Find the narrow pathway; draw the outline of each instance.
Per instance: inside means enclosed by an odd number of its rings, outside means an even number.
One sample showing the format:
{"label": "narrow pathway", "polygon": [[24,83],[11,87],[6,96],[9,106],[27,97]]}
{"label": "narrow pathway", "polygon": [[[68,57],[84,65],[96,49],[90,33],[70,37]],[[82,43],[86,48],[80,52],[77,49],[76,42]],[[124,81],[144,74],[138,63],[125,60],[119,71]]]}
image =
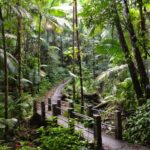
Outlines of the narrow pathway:
{"label": "narrow pathway", "polygon": [[61,95],[61,92],[63,88],[66,83],[63,83],[59,85],[56,89],[52,97],[51,96],[51,100],[52,104],[57,103],[57,100],[60,99]]}
{"label": "narrow pathway", "polygon": [[[106,133],[102,133],[102,141],[104,150],[150,150],[147,148],[139,145],[133,144],[131,144],[124,141],[117,140],[114,138],[110,136],[105,134]],[[80,131],[82,131],[82,133],[85,139],[89,141],[93,141],[93,131],[90,129],[84,127],[83,124],[79,123],[77,123],[75,129],[75,130]],[[57,100],[60,99],[61,95],[61,92],[63,88],[66,83],[63,83],[59,85],[55,90],[55,91],[51,97],[52,104],[57,103]],[[63,125],[64,127],[68,127],[68,119],[65,117],[60,115],[59,117],[58,115],[58,123],[59,125]],[[51,112],[48,112],[47,110],[46,114],[47,118],[51,116]],[[46,111],[47,109],[47,100],[45,101],[46,105]],[[40,112],[39,109],[38,112]]]}

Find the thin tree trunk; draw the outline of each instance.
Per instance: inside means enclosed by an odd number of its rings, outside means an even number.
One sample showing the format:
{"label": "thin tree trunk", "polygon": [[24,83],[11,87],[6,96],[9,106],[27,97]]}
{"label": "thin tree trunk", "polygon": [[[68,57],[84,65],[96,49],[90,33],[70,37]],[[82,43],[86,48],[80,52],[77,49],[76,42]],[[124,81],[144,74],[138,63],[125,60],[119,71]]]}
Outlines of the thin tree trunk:
{"label": "thin tree trunk", "polygon": [[53,46],[56,46],[56,38],[55,31],[53,29],[52,32],[51,31],[53,38]]}
{"label": "thin tree trunk", "polygon": [[4,112],[5,119],[8,119],[8,77],[7,62],[7,56],[6,47],[5,32],[4,21],[2,12],[2,8],[0,6],[0,15],[1,25],[2,39],[3,44],[4,56],[4,75],[5,89],[5,98],[4,103],[5,107],[4,105],[5,109],[5,114]]}
{"label": "thin tree trunk", "polygon": [[[73,67],[73,74],[75,74],[75,5],[74,0],[73,1],[73,15],[72,26],[73,30],[72,35],[72,40],[73,44],[72,42],[73,52],[73,65],[72,63]],[[73,100],[75,100],[76,87],[75,86],[75,79],[73,76],[73,86],[72,84],[73,88]]]}
{"label": "thin tree trunk", "polygon": [[138,70],[140,75],[141,81],[142,86],[144,87],[144,91],[146,95],[147,98],[150,98],[150,89],[148,88],[149,86],[149,81],[148,77],[146,73],[145,67],[142,59],[140,51],[137,45],[138,40],[137,39],[134,29],[133,24],[132,24],[129,12],[128,3],[127,5],[127,0],[124,0],[125,12],[126,15],[128,28],[131,41],[132,46],[133,48],[134,56],[137,63]]}
{"label": "thin tree trunk", "polygon": [[60,48],[61,52],[60,56],[61,54],[61,65],[64,66],[64,61],[63,48],[63,43],[62,36],[59,38],[61,39],[60,44]]}
{"label": "thin tree trunk", "polygon": [[139,82],[135,66],[132,60],[127,44],[124,36],[122,27],[121,26],[120,20],[117,9],[116,3],[115,1],[113,6],[115,15],[114,18],[115,16],[114,20],[115,18],[115,24],[118,34],[121,46],[125,56],[125,58],[128,64],[129,70],[132,80],[134,89],[136,93],[138,99],[140,99],[143,95],[142,88],[141,90],[140,82]]}
{"label": "thin tree trunk", "polygon": [[141,31],[142,45],[145,55],[144,57],[145,57],[146,60],[148,54],[147,50],[146,41],[146,29],[145,18],[143,12],[143,1],[142,0],[138,0],[139,8],[140,17]]}
{"label": "thin tree trunk", "polygon": [[47,32],[47,41],[49,47],[49,30],[45,31]]}
{"label": "thin tree trunk", "polygon": [[[17,27],[17,52],[18,66],[18,92],[19,90],[18,94],[19,92],[19,97],[21,97],[22,92],[21,77],[21,68],[22,70],[21,65],[21,60],[22,62],[21,57],[21,16],[18,16],[17,19],[18,22]],[[20,6],[20,0],[18,0],[18,1],[17,5]]]}
{"label": "thin tree trunk", "polygon": [[77,0],[74,0],[75,6],[75,16],[76,30],[77,45],[78,51],[78,55],[79,69],[80,82],[80,86],[81,98],[81,111],[82,115],[84,111],[84,104],[83,89],[83,81],[82,68],[81,55],[80,44],[79,37],[78,22],[78,17],[77,12],[78,14],[77,9]]}
{"label": "thin tree trunk", "polygon": [[25,54],[24,58],[25,60],[25,64],[27,64],[27,54],[29,51],[29,34],[26,28],[25,30],[26,32],[25,37],[26,35],[25,42]]}
{"label": "thin tree trunk", "polygon": [[93,42],[92,51],[93,63],[92,62],[93,68],[92,66],[93,70],[93,78],[95,79],[96,76],[95,71],[95,57],[94,44],[94,39],[93,37]]}
{"label": "thin tree trunk", "polygon": [[39,15],[39,26],[38,39],[38,77],[39,79],[38,83],[39,81],[38,86],[38,93],[40,89],[40,72],[41,58],[40,60],[41,54],[40,48],[41,46],[41,39],[40,41],[41,35],[41,28],[42,16],[40,12]]}

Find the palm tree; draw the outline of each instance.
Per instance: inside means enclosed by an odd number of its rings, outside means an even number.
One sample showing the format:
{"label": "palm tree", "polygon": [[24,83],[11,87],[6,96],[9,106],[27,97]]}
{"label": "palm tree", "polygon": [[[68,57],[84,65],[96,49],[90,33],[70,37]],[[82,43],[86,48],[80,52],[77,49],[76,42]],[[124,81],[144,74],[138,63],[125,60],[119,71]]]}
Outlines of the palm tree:
{"label": "palm tree", "polygon": [[[65,18],[65,12],[62,8],[60,9],[59,7],[55,6],[55,0],[50,0],[52,1],[46,0],[44,1],[34,1],[35,5],[37,6],[36,8],[38,16],[38,23],[35,24],[38,24],[38,41],[37,39],[38,45],[38,50],[37,54],[38,58],[38,73],[39,79],[40,81],[40,76],[41,58],[41,30],[44,29],[47,31],[47,40],[49,35],[48,32],[51,32],[53,36],[53,46],[56,46],[55,37],[55,30],[60,29],[62,27],[68,26],[70,29],[70,25],[69,23],[66,19],[62,18],[62,14],[64,14],[63,18],[64,16]],[[44,27],[42,26],[43,24],[45,25]],[[38,85],[38,89],[39,91],[39,87]],[[49,28],[50,26],[50,30]]]}

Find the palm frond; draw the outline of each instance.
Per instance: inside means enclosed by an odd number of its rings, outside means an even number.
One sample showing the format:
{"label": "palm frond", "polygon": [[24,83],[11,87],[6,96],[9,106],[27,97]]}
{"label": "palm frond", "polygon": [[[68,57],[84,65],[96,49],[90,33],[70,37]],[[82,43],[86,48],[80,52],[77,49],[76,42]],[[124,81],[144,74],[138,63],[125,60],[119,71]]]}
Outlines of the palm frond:
{"label": "palm frond", "polygon": [[[18,62],[14,56],[7,52],[7,64],[8,70],[12,72],[13,73],[17,73],[17,64]],[[4,53],[3,49],[0,49],[0,68],[3,68],[4,64]]]}
{"label": "palm frond", "polygon": [[114,39],[106,39],[104,40],[103,40],[99,43],[97,44],[96,48],[96,52],[102,54],[107,54],[113,56],[119,56],[117,57],[121,56],[119,57],[123,56],[123,53],[121,49],[120,45],[118,41]]}
{"label": "palm frond", "polygon": [[60,48],[56,46],[49,46],[49,49],[52,50],[60,51]]}
{"label": "palm frond", "polygon": [[21,17],[31,19],[31,15],[30,14],[26,9],[19,6],[20,7],[15,6],[11,6],[12,9],[14,13]]}
{"label": "palm frond", "polygon": [[115,76],[117,74],[118,76],[118,72],[120,74],[122,72],[128,69],[128,68],[127,64],[119,66],[112,67],[114,68],[109,68],[109,69],[103,72],[102,71],[102,75],[101,73],[97,78],[97,81],[104,81],[106,79],[110,78],[111,76],[111,78]]}
{"label": "palm frond", "polygon": [[[8,33],[5,33],[5,38],[8,39],[12,39],[16,40],[17,39],[16,35]],[[0,33],[0,37],[2,40],[2,35]]]}
{"label": "palm frond", "polygon": [[27,84],[32,84],[32,82],[30,80],[23,78],[22,77],[21,82],[24,84],[29,83]]}

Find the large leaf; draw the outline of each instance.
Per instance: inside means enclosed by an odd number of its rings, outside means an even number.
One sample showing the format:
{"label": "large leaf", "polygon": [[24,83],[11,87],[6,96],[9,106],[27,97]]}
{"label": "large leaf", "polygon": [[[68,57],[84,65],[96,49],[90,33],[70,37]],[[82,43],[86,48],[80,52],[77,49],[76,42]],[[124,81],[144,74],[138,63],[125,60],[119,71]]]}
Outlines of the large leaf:
{"label": "large leaf", "polygon": [[23,78],[22,77],[21,82],[24,84],[29,83],[27,84],[32,84],[32,82],[30,80]]}
{"label": "large leaf", "polygon": [[120,46],[119,42],[117,40],[109,39],[104,39],[106,40],[102,40],[99,44],[97,44],[96,48],[96,52],[101,54],[105,54],[113,56],[112,55],[114,56],[123,57],[123,53]]}
{"label": "large leaf", "polygon": [[68,71],[70,76],[74,78],[78,78],[79,77],[70,71]]}
{"label": "large leaf", "polygon": [[18,120],[15,118],[8,119],[0,118],[0,128],[5,128],[7,126],[12,129],[14,127]]}
{"label": "large leaf", "polygon": [[[6,33],[5,36],[6,39],[15,39],[16,40],[17,39],[16,35],[8,33]],[[2,38],[2,35],[0,33],[0,38]]]}
{"label": "large leaf", "polygon": [[[17,73],[17,63],[18,63],[16,59],[15,60],[15,56],[14,58],[10,53],[7,52],[7,66],[10,72],[11,71],[13,73]],[[0,68],[3,68],[4,64],[4,52],[1,48],[0,50]]]}
{"label": "large leaf", "polygon": [[34,84],[39,84],[41,80],[41,79],[38,72],[38,68],[35,68],[31,70],[29,74],[29,80]]}
{"label": "large leaf", "polygon": [[53,50],[60,51],[60,48],[56,46],[49,46],[49,49]]}
{"label": "large leaf", "polygon": [[64,11],[60,10],[58,10],[53,8],[50,10],[50,14],[51,14],[58,17],[65,17],[66,15]]}
{"label": "large leaf", "polygon": [[103,81],[108,78],[112,78],[115,77],[116,74],[120,74],[122,72],[127,70],[128,68],[129,67],[125,64],[126,65],[116,66],[112,68],[109,68],[109,69],[103,72],[97,77],[97,81],[100,81],[98,82]]}
{"label": "large leaf", "polygon": [[12,9],[14,13],[21,17],[31,19],[31,15],[30,14],[26,9],[19,6],[20,7],[15,6],[11,6]]}
{"label": "large leaf", "polygon": [[46,18],[49,23],[50,24],[56,28],[64,27],[68,27],[69,29],[73,29],[72,28],[68,20],[64,18],[56,16],[50,15],[45,15]]}

